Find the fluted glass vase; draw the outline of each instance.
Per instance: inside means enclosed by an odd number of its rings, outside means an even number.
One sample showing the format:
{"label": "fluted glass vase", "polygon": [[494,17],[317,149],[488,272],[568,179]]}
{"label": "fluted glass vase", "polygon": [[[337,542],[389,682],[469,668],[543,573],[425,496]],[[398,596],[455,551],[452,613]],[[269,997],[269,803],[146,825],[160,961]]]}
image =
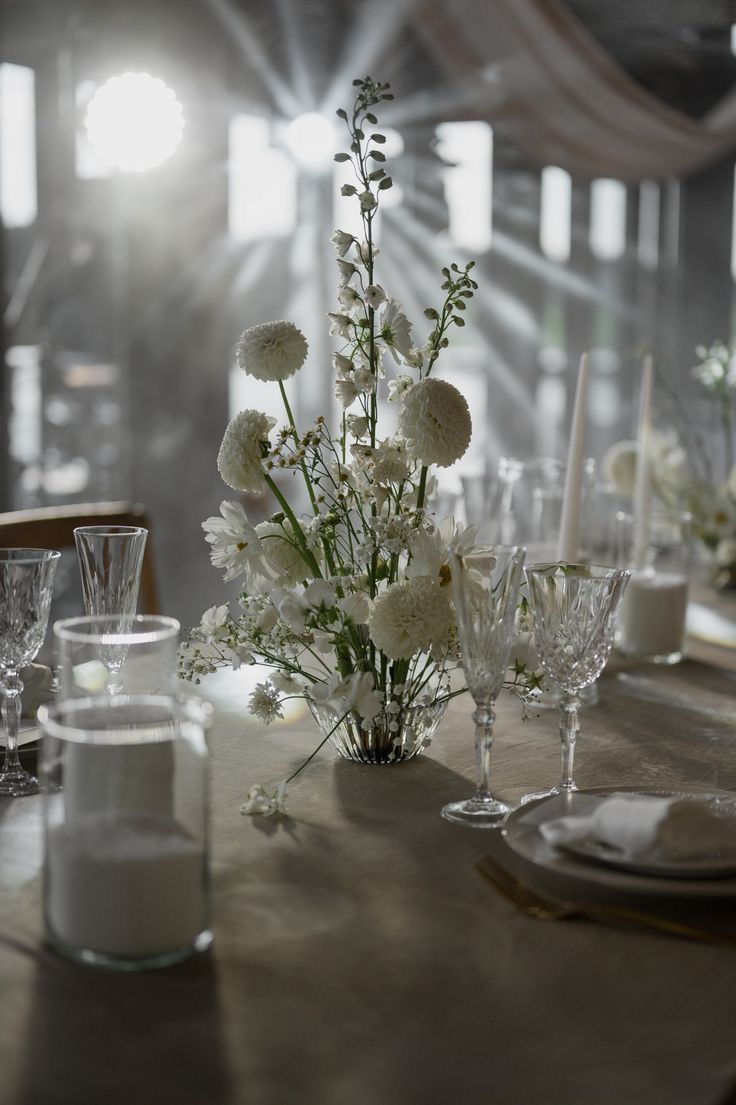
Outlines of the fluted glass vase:
{"label": "fluted glass vase", "polygon": [[447,700],[424,704],[402,706],[398,712],[393,714],[381,713],[368,724],[353,710],[343,717],[330,706],[319,705],[307,699],[310,710],[320,730],[340,757],[356,762],[368,764],[392,764],[412,759],[428,746],[447,709]]}

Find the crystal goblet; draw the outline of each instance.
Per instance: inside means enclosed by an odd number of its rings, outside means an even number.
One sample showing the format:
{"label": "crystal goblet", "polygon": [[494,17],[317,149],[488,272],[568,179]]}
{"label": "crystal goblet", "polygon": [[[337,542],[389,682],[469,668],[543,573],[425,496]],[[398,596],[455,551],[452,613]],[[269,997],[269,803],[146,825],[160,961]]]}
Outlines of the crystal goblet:
{"label": "crystal goblet", "polygon": [[0,550],[0,692],[3,696],[2,717],[7,737],[5,761],[0,774],[0,796],[22,796],[38,793],[38,780],[21,766],[18,755],[18,734],[23,686],[20,671],[35,658],[43,642],[49,615],[55,573],[60,553],[48,550],[14,548]]}
{"label": "crystal goblet", "polygon": [[573,777],[573,760],[579,725],[580,693],[599,677],[609,657],[613,643],[616,611],[629,577],[629,571],[602,566],[559,563],[529,565],[525,571],[529,586],[529,601],[534,623],[534,639],[540,663],[547,674],[562,690],[560,702],[560,733],[562,744],[562,767],[560,784],[543,794],[527,795],[525,801],[557,793],[568,793],[577,789]]}
{"label": "crystal goblet", "polygon": [[[125,633],[136,610],[147,530],[139,527],[101,525],[75,528],[74,533],[80,568],[85,611],[88,616],[114,616],[118,622],[108,632]],[[105,661],[109,674],[107,689],[111,695],[120,691],[120,670],[125,660],[125,652],[111,650]]]}
{"label": "crystal goblet", "polygon": [[467,556],[450,555],[450,567],[453,593],[466,683],[476,707],[474,714],[478,781],[476,794],[471,798],[444,805],[441,816],[450,821],[482,828],[495,828],[502,824],[512,807],[493,797],[490,787],[490,761],[496,698],[503,685],[514,633],[517,603],[525,550],[517,546],[487,546]]}

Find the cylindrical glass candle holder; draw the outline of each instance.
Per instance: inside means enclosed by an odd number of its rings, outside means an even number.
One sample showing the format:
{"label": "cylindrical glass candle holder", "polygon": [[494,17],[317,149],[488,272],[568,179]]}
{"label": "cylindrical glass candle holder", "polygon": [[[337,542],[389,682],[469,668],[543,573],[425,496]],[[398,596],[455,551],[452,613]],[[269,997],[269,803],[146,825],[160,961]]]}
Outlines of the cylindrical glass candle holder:
{"label": "cylindrical glass candle holder", "polygon": [[102,697],[42,706],[38,715],[44,735],[41,758],[41,775],[44,786],[44,914],[47,937],[52,946],[71,960],[124,971],[165,966],[211,945],[208,860],[209,758],[205,734],[212,710],[197,699],[156,696]]}
{"label": "cylindrical glass candle holder", "polygon": [[652,512],[648,521],[648,539],[643,555],[635,556],[633,545],[633,516],[619,511],[617,519],[619,565],[632,569],[628,587],[619,607],[615,641],[618,652],[630,658],[652,663],[671,664],[679,662],[686,653],[686,617],[692,556],[692,517],[689,513],[667,512]]}
{"label": "cylindrical glass candle holder", "polygon": [[144,694],[165,695],[174,693],[176,689],[179,622],[174,618],[163,616],[130,616],[121,630],[120,618],[112,615],[69,618],[54,623],[54,636],[56,671],[60,699],[74,699],[106,693],[132,695]]}

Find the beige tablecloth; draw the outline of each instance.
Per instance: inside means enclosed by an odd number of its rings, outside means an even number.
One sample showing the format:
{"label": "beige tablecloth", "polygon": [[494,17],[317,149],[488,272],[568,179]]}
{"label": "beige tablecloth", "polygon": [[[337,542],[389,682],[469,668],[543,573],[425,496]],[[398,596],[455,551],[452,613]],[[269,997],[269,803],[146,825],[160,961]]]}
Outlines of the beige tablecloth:
{"label": "beige tablecloth", "polygon": [[[736,947],[714,947],[586,922],[537,923],[516,911],[473,870],[479,856],[491,849],[532,878],[535,870],[509,854],[499,834],[454,827],[439,818],[441,804],[472,792],[474,772],[469,700],[456,701],[429,753],[408,764],[377,768],[337,761],[326,749],[292,786],[289,820],[242,818],[237,809],[249,784],[286,775],[315,744],[308,719],[266,730],[245,720],[244,695],[236,676],[221,696],[222,681],[209,689],[219,707],[212,736],[215,941],[212,953],[167,970],[124,976],[76,968],[43,947],[40,911],[40,799],[4,800],[0,806],[0,1101],[20,1105],[215,1105],[456,1105],[717,1105],[736,1082]],[[736,673],[691,660],[673,669],[636,668],[608,672],[602,681],[600,704],[585,711],[576,772],[579,786],[696,783],[736,790]],[[522,723],[517,703],[507,698],[499,706],[493,765],[498,792],[509,799],[556,781],[560,769],[556,718],[547,712]],[[702,919],[726,924],[736,910],[736,900],[698,905]]]}

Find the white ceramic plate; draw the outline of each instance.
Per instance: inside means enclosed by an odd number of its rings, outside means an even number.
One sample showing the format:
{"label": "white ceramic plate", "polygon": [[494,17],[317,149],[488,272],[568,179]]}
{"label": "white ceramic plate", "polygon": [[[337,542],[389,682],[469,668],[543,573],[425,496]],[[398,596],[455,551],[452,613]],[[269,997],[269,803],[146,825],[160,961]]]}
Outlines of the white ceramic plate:
{"label": "white ceramic plate", "polygon": [[575,792],[568,797],[554,795],[520,807],[510,814],[503,829],[505,840],[512,849],[527,860],[560,874],[630,892],[700,897],[736,895],[736,863],[711,856],[687,863],[667,864],[660,861],[622,861],[613,850],[593,845],[567,846],[564,850],[550,845],[540,833],[539,826],[544,822],[560,816],[590,813],[600,801],[614,793],[643,793],[654,796],[696,799],[718,804],[719,811],[725,816],[736,817],[736,794],[693,789],[686,792],[653,788],[619,788]]}

